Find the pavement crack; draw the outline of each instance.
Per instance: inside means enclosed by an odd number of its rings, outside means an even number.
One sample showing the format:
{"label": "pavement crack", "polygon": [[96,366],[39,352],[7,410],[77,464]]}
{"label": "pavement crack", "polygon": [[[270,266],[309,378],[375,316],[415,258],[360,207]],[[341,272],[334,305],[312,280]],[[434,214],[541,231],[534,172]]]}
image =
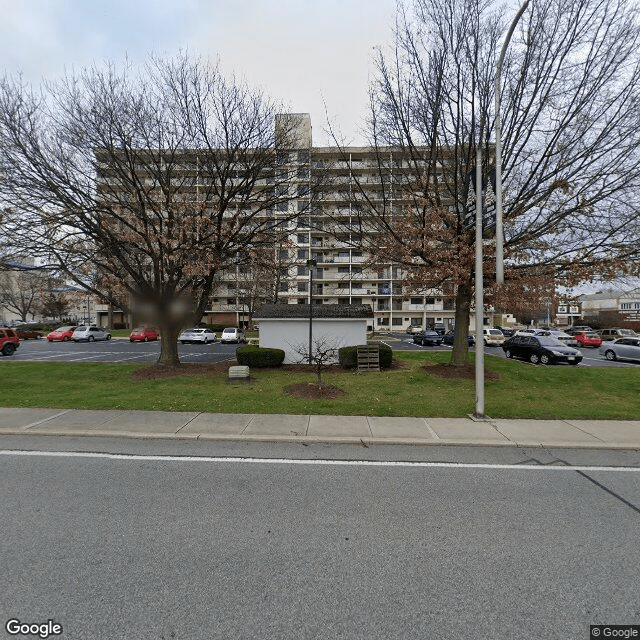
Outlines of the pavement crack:
{"label": "pavement crack", "polygon": [[610,489],[593,478],[584,472],[580,470],[576,470],[576,473],[588,480],[598,487],[612,496],[637,513],[640,514],[640,508],[627,500],[614,491]]}

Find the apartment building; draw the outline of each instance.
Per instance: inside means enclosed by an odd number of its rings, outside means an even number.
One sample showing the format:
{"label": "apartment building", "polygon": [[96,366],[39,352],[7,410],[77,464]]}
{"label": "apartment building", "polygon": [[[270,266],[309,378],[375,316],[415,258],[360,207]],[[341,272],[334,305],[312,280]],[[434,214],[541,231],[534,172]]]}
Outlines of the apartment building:
{"label": "apartment building", "polygon": [[[310,116],[306,114],[285,114],[276,117],[275,128],[278,133],[281,118],[287,129],[287,139],[291,140],[291,120],[296,122],[293,148],[278,150],[279,173],[287,176],[286,181],[276,180],[277,187],[285,198],[264,215],[269,215],[282,240],[273,249],[275,256],[271,273],[257,272],[240,256],[236,264],[222,272],[203,320],[208,323],[247,326],[254,308],[264,303],[309,304],[362,304],[372,306],[373,316],[369,329],[378,331],[404,331],[411,325],[452,327],[454,322],[454,291],[448,295],[438,290],[409,291],[403,283],[403,270],[393,262],[371,264],[362,237],[368,232],[359,215],[363,198],[372,201],[392,200],[384,205],[399,213],[408,205],[399,187],[394,201],[393,182],[409,171],[409,164],[398,149],[386,148],[381,164],[379,151],[366,147],[313,147]],[[197,195],[209,179],[185,153],[185,171],[190,173],[185,185]],[[107,305],[99,305],[96,310],[99,324],[108,324],[109,311]],[[111,317],[127,318],[117,310],[111,310]],[[128,323],[135,323],[136,319],[129,316]]]}
{"label": "apartment building", "polygon": [[[299,120],[298,148],[281,152],[280,162],[288,168],[290,202],[273,212],[274,223],[280,218],[288,219],[282,228],[287,238],[286,248],[279,247],[282,266],[277,285],[277,302],[290,304],[366,304],[371,306],[374,314],[369,328],[384,331],[404,331],[411,325],[427,326],[442,323],[447,329],[454,324],[454,298],[436,290],[413,292],[403,287],[403,269],[392,263],[371,265],[363,247],[358,212],[365,191],[366,197],[374,200],[383,198],[383,181],[392,181],[394,176],[408,166],[399,151],[391,149],[385,151],[384,169],[381,173],[378,153],[371,147],[313,147],[311,122],[308,114],[294,114]],[[243,280],[242,266],[223,274],[206,319],[211,322],[228,321],[234,312],[238,323],[246,323],[251,312],[245,301],[248,293],[240,284]],[[390,204],[399,212],[405,203],[399,194],[398,200]],[[294,221],[291,217],[293,211],[298,214]]]}

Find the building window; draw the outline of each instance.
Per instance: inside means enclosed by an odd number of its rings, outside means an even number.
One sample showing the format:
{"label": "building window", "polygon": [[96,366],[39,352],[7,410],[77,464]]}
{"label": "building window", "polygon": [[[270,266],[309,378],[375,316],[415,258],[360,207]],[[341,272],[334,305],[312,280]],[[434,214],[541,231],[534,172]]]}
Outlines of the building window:
{"label": "building window", "polygon": [[300,244],[308,244],[308,236],[303,234],[298,234],[297,237],[297,243]]}
{"label": "building window", "polygon": [[428,305],[434,305],[435,303],[435,298],[433,297],[429,297],[425,298],[425,304]]}
{"label": "building window", "polygon": [[298,266],[297,269],[297,275],[300,276],[307,276],[309,275],[309,271],[307,267],[305,266]]}
{"label": "building window", "polygon": [[421,305],[423,301],[423,299],[418,297],[412,297],[410,300],[410,304],[415,305]]}
{"label": "building window", "polygon": [[567,307],[563,305],[558,307],[558,313],[563,314],[567,313]]}
{"label": "building window", "polygon": [[357,305],[361,305],[362,303],[362,298],[352,298],[351,301],[352,304]]}
{"label": "building window", "polygon": [[340,282],[338,283],[337,284],[337,288],[340,289],[349,289],[349,283],[347,282]]}
{"label": "building window", "polygon": [[338,267],[338,273],[344,274],[348,274],[349,272],[349,267]]}
{"label": "building window", "polygon": [[630,310],[631,308],[631,303],[621,303],[620,308],[623,310]]}
{"label": "building window", "polygon": [[392,320],[392,325],[395,326],[400,326],[404,323],[403,322],[402,318],[400,318],[394,317]]}
{"label": "building window", "polygon": [[297,254],[297,258],[300,259],[304,259],[304,260],[308,259],[308,251],[305,249],[298,249]]}
{"label": "building window", "polygon": [[297,286],[298,293],[299,292],[307,292],[308,290],[308,283],[306,282],[299,282]]}
{"label": "building window", "polygon": [[388,326],[389,324],[389,318],[385,318],[379,317],[377,319],[377,324],[383,326]]}
{"label": "building window", "polygon": [[307,303],[307,299],[305,298],[298,298],[297,303],[300,304],[305,304]]}
{"label": "building window", "polygon": [[236,300],[233,298],[227,298],[227,305],[234,305],[236,304]]}

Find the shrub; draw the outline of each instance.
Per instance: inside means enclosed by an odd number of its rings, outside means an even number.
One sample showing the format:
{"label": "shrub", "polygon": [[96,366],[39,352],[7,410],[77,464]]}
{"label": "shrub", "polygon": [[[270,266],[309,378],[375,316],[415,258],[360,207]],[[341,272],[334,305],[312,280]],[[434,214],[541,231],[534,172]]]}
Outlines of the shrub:
{"label": "shrub", "polygon": [[127,324],[122,322],[114,322],[113,325],[113,329],[116,330],[127,329]]}
{"label": "shrub", "polygon": [[[338,353],[339,357],[339,362],[342,367],[348,369],[357,368],[357,346],[349,346],[340,348]],[[379,344],[379,356],[381,369],[387,369],[391,367],[393,357],[393,353],[391,348],[383,344]]]}
{"label": "shrub", "polygon": [[242,365],[257,368],[277,367],[281,365],[285,357],[285,353],[282,349],[268,348],[262,348],[255,345],[247,345],[236,349],[236,358],[239,364]]}

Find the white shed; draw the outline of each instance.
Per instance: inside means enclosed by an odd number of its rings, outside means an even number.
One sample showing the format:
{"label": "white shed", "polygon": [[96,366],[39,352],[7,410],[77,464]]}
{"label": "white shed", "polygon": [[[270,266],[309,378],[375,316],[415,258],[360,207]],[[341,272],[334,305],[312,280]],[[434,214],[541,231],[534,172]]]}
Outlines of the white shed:
{"label": "white shed", "polygon": [[346,304],[334,305],[317,304],[311,309],[309,305],[270,304],[258,309],[252,319],[259,323],[259,346],[285,350],[285,364],[289,364],[303,362],[308,349],[310,322],[312,329],[312,343],[314,347],[319,342],[336,349],[346,346],[366,345],[367,341],[367,323],[371,324],[373,313],[370,305],[350,305]]}

